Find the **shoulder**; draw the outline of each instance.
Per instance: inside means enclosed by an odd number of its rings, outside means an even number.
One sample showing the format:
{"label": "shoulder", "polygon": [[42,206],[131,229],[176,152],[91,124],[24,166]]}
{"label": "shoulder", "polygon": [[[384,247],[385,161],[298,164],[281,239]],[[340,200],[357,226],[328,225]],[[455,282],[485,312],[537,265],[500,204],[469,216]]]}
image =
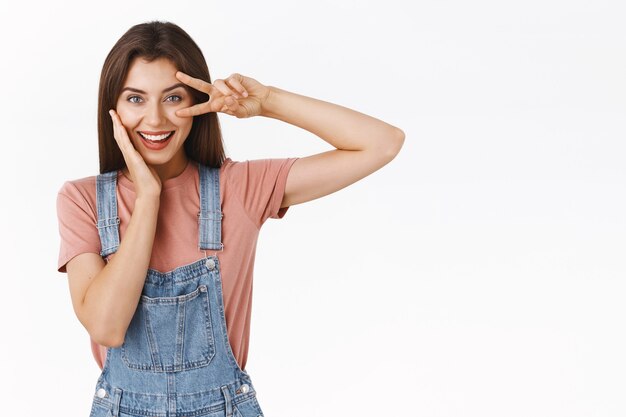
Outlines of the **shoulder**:
{"label": "shoulder", "polygon": [[220,171],[235,180],[241,180],[255,178],[261,178],[270,174],[278,172],[297,158],[269,158],[246,160],[238,161],[227,158],[224,162]]}
{"label": "shoulder", "polygon": [[250,161],[246,160],[234,160],[229,157],[224,160],[224,161],[220,169],[220,176],[224,178],[224,182],[228,184],[236,184],[239,182],[249,174],[250,166]]}
{"label": "shoulder", "polygon": [[65,181],[58,190],[57,195],[57,200],[59,204],[63,204],[65,202],[73,202],[73,203],[84,207],[89,206],[95,206],[96,192],[96,175],[89,176]]}
{"label": "shoulder", "polygon": [[59,190],[60,193],[72,193],[78,190],[84,190],[90,186],[95,185],[96,177],[95,175],[91,176],[65,181]]}
{"label": "shoulder", "polygon": [[[71,198],[83,197],[84,198],[95,197],[96,191],[96,181],[98,174],[89,176],[68,180],[62,184],[58,191],[58,195],[64,195]],[[119,170],[115,171],[120,175],[119,174]]]}
{"label": "shoulder", "polygon": [[228,156],[224,161],[220,169],[221,173],[227,173],[232,175],[240,172],[245,171],[249,161],[245,160],[234,160]]}

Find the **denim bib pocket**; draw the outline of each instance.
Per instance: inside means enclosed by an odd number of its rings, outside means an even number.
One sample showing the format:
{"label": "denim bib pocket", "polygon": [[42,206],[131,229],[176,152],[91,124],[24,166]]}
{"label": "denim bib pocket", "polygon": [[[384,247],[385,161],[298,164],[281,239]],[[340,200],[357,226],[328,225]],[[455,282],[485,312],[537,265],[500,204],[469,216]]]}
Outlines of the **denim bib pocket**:
{"label": "denim bib pocket", "polygon": [[199,285],[193,292],[171,297],[150,297],[142,295],[128,329],[125,340],[121,347],[121,357],[127,367],[137,370],[157,372],[167,372],[187,370],[205,366],[210,363],[215,354],[215,344],[210,314],[208,290],[207,285]]}

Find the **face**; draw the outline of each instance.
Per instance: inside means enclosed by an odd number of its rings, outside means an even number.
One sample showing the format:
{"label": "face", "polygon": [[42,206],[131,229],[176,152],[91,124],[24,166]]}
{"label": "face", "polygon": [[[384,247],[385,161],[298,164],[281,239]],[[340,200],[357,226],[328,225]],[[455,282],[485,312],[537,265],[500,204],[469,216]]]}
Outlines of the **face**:
{"label": "face", "polygon": [[[177,69],[171,61],[165,58],[161,58],[149,63],[140,57],[133,59],[116,105],[116,110],[134,146],[148,165],[152,165],[167,177],[182,172],[187,163],[183,145],[192,127],[193,117],[179,117],[175,115],[176,110],[191,106],[193,100],[187,89],[175,76]],[[173,132],[167,140],[159,141],[163,135]],[[150,136],[153,142],[146,141],[140,132]]]}

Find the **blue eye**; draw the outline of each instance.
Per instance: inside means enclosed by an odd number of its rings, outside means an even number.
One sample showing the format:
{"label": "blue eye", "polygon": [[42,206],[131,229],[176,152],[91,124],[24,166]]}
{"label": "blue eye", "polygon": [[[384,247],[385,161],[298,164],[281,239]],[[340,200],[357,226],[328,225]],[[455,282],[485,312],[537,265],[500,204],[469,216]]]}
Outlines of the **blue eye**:
{"label": "blue eye", "polygon": [[[139,96],[134,95],[127,97],[127,101],[131,102],[132,103],[140,103],[137,101],[133,101],[134,98],[141,99]],[[177,100],[173,100],[174,102],[178,102],[182,101],[182,97],[178,95],[173,95],[166,98],[169,99],[175,97],[177,98]]]}

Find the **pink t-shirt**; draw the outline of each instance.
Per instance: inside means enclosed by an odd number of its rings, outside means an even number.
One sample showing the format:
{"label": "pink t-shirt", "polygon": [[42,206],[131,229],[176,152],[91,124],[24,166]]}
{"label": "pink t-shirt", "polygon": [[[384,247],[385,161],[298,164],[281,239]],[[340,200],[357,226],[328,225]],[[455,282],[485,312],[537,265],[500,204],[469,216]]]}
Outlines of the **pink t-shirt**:
{"label": "pink t-shirt", "polygon": [[[249,343],[255,251],[260,228],[269,217],[279,219],[286,214],[288,207],[280,208],[289,171],[296,158],[246,160],[242,162],[227,158],[220,169],[220,198],[223,216],[222,221],[222,240],[224,247],[218,254],[220,260],[225,312],[229,340],[235,357],[241,369],[245,369]],[[198,164],[191,159],[181,174],[163,182],[155,238],[149,267],[161,272],[167,272],[205,257],[204,251],[198,249],[198,232],[197,213],[200,209]],[[101,247],[97,229],[96,176],[64,182],[58,193],[57,205],[60,239],[58,271],[66,274],[66,263],[79,254],[87,252],[100,253]],[[133,210],[135,199],[133,183],[119,169],[117,192],[120,240],[122,240]],[[91,349],[98,365],[102,370],[106,357],[106,348],[91,340]],[[207,249],[207,255],[215,253]]]}

